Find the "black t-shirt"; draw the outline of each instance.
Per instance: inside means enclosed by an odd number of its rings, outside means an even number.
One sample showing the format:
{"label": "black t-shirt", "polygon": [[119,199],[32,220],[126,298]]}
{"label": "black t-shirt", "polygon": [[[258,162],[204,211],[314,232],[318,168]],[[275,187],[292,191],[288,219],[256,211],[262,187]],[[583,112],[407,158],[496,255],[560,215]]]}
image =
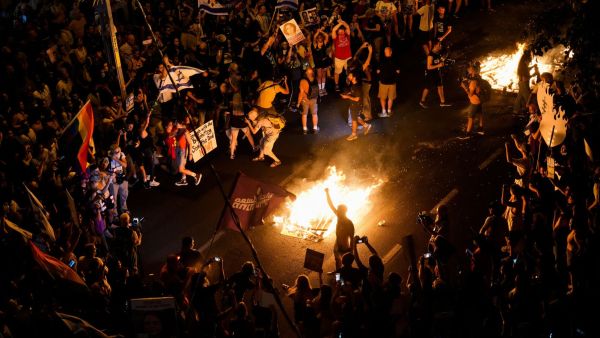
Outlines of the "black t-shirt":
{"label": "black t-shirt", "polygon": [[447,32],[452,23],[450,18],[446,13],[443,18],[441,17],[440,16],[437,12],[434,18],[433,23],[434,36],[437,38],[442,36]]}
{"label": "black t-shirt", "polygon": [[[338,216],[338,219],[336,227],[336,245],[339,249],[344,250],[349,250],[350,248],[346,242],[348,238],[353,238],[354,234],[354,226],[352,221],[345,216],[341,217]],[[357,84],[352,86],[352,96],[356,96],[360,97],[360,85]],[[360,99],[359,102],[352,101],[351,108],[353,104],[357,104],[360,108]],[[355,87],[358,87],[358,94],[355,94]]]}
{"label": "black t-shirt", "polygon": [[378,31],[372,31],[374,32],[363,30],[366,39],[371,42],[376,38],[384,36],[383,35],[383,24],[381,20],[378,16],[374,15],[366,21],[366,28],[373,29],[374,29],[379,25],[380,30]]}
{"label": "black t-shirt", "polygon": [[381,62],[379,69],[380,70],[379,75],[380,83],[388,85],[394,84],[396,83],[398,67],[393,57],[384,57]]}

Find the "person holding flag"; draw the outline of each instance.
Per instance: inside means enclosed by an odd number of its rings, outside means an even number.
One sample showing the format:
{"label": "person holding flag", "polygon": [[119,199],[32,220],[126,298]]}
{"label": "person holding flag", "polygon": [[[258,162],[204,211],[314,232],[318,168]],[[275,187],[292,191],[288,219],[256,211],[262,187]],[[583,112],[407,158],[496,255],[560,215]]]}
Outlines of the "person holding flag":
{"label": "person holding flag", "polygon": [[[176,102],[172,100],[176,92],[193,88],[191,77],[205,72],[204,71],[193,67],[183,66],[173,66],[165,55],[164,62],[158,65],[157,74],[154,73],[153,80],[159,92],[159,95],[157,99],[161,106],[161,112],[166,113],[167,116],[172,114],[174,110],[174,105]],[[198,103],[202,103],[202,100],[196,98],[190,91],[186,91],[185,97],[189,98]],[[168,68],[165,68],[164,64],[166,64]],[[174,85],[172,81],[176,83]]]}

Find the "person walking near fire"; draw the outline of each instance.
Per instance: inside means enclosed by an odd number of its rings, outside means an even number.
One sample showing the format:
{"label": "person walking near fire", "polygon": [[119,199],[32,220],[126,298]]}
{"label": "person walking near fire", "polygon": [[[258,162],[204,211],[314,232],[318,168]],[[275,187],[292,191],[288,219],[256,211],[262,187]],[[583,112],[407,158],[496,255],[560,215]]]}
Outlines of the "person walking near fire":
{"label": "person walking near fire", "polygon": [[336,208],[332,201],[328,188],[325,188],[327,203],[337,218],[336,231],[336,238],[333,251],[335,260],[336,270],[341,268],[342,264],[342,257],[344,254],[352,251],[352,243],[355,230],[353,222],[347,217],[347,206],[343,204],[338,205]]}
{"label": "person walking near fire", "polygon": [[248,118],[246,119],[246,123],[252,134],[256,134],[261,128],[263,132],[263,137],[260,142],[260,151],[259,156],[253,159],[252,161],[265,161],[265,155],[273,159],[273,163],[269,167],[273,168],[278,166],[282,163],[278,157],[274,154],[273,149],[274,145],[280,134],[280,129],[276,128],[266,114],[259,114],[256,108],[253,108],[248,114]]}
{"label": "person walking near fire", "polygon": [[466,81],[461,82],[461,86],[467,95],[470,104],[468,108],[468,112],[465,138],[471,137],[473,127],[474,119],[477,115],[479,118],[479,129],[477,133],[484,136],[483,125],[483,115],[482,104],[480,96],[481,91],[478,65],[474,64],[470,64],[468,68],[468,77]]}

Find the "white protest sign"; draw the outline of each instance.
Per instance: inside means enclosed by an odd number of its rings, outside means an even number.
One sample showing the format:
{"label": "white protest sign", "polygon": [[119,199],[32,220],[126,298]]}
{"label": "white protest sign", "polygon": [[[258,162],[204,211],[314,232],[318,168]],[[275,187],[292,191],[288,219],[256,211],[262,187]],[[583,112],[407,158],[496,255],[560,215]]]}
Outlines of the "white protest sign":
{"label": "white protest sign", "polygon": [[540,132],[546,144],[550,147],[554,147],[561,144],[565,140],[567,127],[566,125],[567,121],[563,107],[557,106],[555,108],[554,99],[554,93],[551,91],[550,84],[544,82],[539,85],[537,92],[537,99],[542,118],[540,124]]}
{"label": "white protest sign", "polygon": [[191,136],[191,151],[194,163],[202,158],[206,154],[217,148],[216,136],[214,129],[213,122],[209,121],[196,129],[196,132],[199,136],[206,153],[203,153],[202,148],[195,135],[192,131]]}
{"label": "white protest sign", "polygon": [[280,25],[280,29],[284,35],[289,44],[293,46],[297,44],[305,39],[305,37],[302,32],[294,18]]}
{"label": "white protest sign", "polygon": [[302,22],[305,27],[307,26],[319,24],[320,20],[316,6],[315,8],[308,9],[301,12],[300,13]]}

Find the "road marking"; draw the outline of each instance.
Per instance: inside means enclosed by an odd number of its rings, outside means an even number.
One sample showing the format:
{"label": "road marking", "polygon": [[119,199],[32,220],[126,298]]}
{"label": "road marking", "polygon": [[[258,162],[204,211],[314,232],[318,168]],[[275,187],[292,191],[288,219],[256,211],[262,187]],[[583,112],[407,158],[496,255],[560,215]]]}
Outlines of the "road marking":
{"label": "road marking", "polygon": [[502,154],[503,150],[504,149],[500,148],[493,153],[485,160],[478,166],[479,170],[483,170],[485,168],[499,156]]}
{"label": "road marking", "polygon": [[400,244],[396,243],[388,252],[383,258],[383,264],[387,264],[389,262],[397,255],[402,247]]}
{"label": "road marking", "polygon": [[430,212],[431,214],[435,214],[438,207],[442,205],[445,205],[457,195],[459,191],[457,188],[455,188],[449,192],[441,201],[432,208]]}

